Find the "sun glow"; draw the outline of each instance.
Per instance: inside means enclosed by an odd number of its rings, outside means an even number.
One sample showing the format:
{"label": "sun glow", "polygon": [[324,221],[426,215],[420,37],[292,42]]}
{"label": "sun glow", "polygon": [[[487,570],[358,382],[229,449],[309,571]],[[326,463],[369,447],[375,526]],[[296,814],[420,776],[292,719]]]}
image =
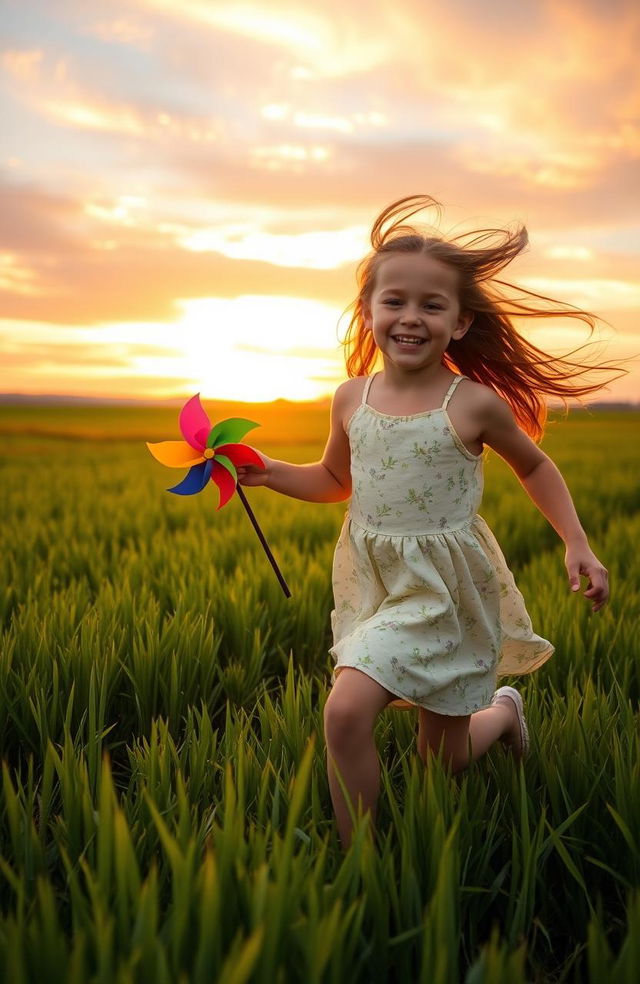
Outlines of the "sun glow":
{"label": "sun glow", "polygon": [[[33,391],[86,393],[87,370],[90,365],[94,394],[116,393],[125,396],[175,397],[200,392],[203,398],[248,402],[266,402],[282,398],[297,401],[321,399],[331,394],[345,376],[338,334],[339,309],[320,302],[284,296],[247,295],[229,299],[215,298],[181,301],[181,315],[176,322],[124,322],[82,327],[51,326],[44,323],[22,323],[19,339],[9,322],[0,322],[0,344],[6,376],[0,371],[0,389],[10,389],[9,378],[18,370],[26,374]],[[52,388],[45,381],[54,372],[57,384]]]}
{"label": "sun glow", "polygon": [[342,356],[337,335],[337,323],[342,311],[316,301],[286,297],[248,296],[231,299],[190,300],[182,303],[184,314],[175,329],[175,338],[184,353],[184,361],[179,374],[193,377],[205,398],[263,402],[280,398],[284,395],[290,400],[313,400],[327,395],[342,376]]}

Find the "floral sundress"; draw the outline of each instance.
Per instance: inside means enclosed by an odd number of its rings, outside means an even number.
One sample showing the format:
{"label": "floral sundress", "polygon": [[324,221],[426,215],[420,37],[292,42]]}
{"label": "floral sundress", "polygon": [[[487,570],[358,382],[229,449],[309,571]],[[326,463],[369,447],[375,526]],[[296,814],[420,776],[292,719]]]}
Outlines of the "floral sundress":
{"label": "floral sundress", "polygon": [[417,705],[445,715],[464,715],[489,706],[499,676],[529,673],[539,668],[555,651],[551,643],[535,634],[521,594],[493,533],[477,512],[483,491],[482,455],[473,456],[461,442],[449,418],[447,406],[462,376],[455,376],[440,408],[408,416],[393,416],[377,411],[366,402],[373,375],[366,381],[361,402],[347,426],[351,452],[352,497],[335,550],[333,566],[334,610],[331,614],[334,665],[332,684],[343,667],[357,667],[396,696],[389,706],[409,709]]}

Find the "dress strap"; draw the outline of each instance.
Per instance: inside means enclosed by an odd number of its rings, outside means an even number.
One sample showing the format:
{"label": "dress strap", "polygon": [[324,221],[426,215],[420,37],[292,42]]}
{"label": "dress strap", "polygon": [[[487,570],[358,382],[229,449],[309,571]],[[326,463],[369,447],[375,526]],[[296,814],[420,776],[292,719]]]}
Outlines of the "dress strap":
{"label": "dress strap", "polygon": [[465,376],[459,374],[454,377],[452,382],[445,395],[441,408],[446,409],[455,390],[458,385]]}
{"label": "dress strap", "polygon": [[375,374],[368,376],[367,380],[363,389],[362,400],[362,404],[366,404],[367,402],[369,390],[374,377],[378,374],[374,373]]}

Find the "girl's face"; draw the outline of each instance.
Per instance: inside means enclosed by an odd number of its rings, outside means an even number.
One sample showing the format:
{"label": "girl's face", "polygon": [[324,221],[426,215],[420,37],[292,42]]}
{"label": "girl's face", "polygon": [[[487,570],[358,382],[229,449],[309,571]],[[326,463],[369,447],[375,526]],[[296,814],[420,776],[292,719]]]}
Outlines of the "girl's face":
{"label": "girl's face", "polygon": [[472,321],[472,315],[461,314],[458,296],[457,272],[452,267],[424,253],[400,253],[384,259],[378,268],[368,302],[364,306],[365,326],[373,332],[374,339],[385,361],[402,368],[413,370],[440,362],[452,338],[462,338]]}

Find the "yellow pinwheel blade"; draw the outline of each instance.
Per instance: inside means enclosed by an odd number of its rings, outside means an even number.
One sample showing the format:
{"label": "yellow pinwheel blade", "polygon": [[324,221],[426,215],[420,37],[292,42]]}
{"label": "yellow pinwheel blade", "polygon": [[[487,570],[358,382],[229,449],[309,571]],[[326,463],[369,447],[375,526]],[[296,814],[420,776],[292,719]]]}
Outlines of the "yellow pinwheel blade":
{"label": "yellow pinwheel blade", "polygon": [[192,447],[184,441],[165,441],[157,443],[147,443],[147,446],[154,457],[163,464],[170,467],[179,467],[192,466],[206,460],[203,454],[196,449]]}

